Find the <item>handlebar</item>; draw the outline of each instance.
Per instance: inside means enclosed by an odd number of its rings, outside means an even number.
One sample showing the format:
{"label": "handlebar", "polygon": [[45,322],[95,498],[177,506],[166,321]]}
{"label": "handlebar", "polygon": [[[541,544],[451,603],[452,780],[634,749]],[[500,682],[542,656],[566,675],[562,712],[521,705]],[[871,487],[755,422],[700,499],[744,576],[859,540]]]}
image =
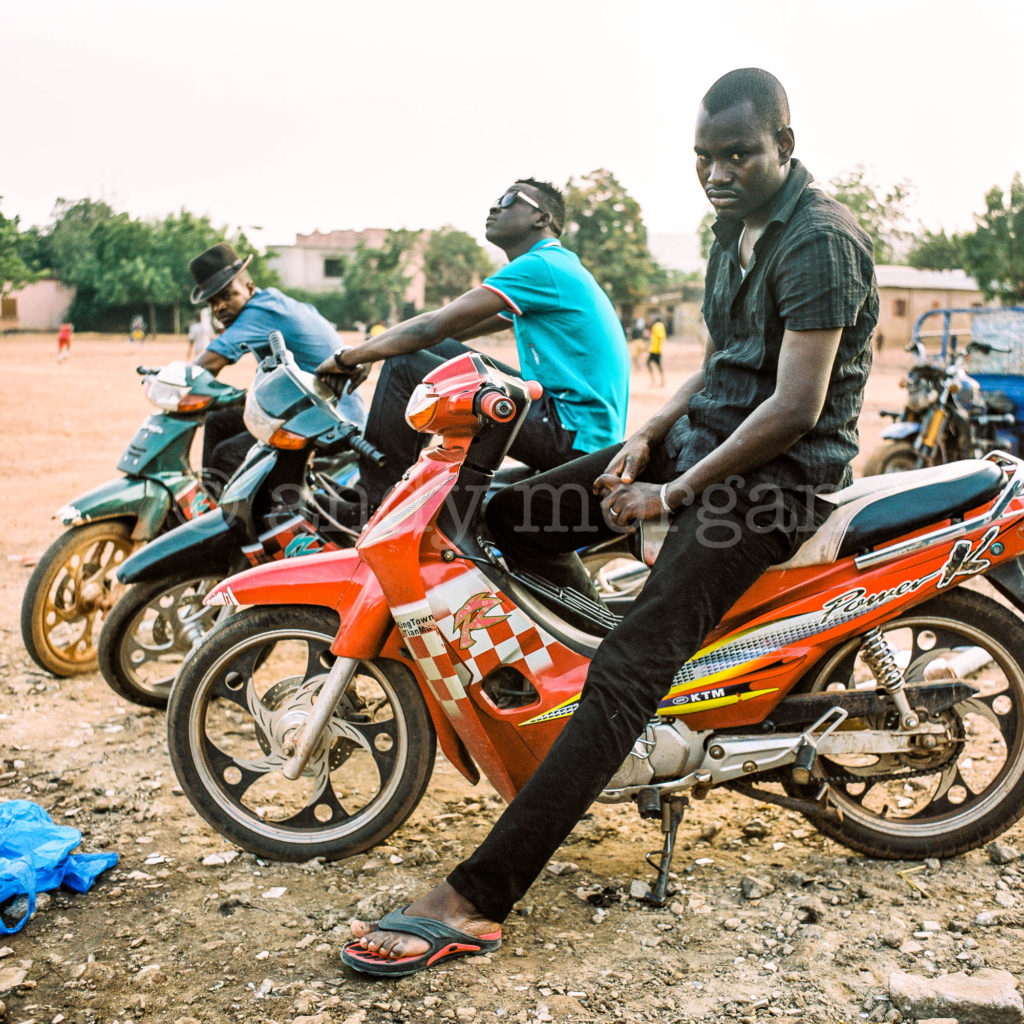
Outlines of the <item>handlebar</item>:
{"label": "handlebar", "polygon": [[385,467],[387,461],[386,455],[360,435],[355,435],[350,440],[350,447],[359,454],[363,456],[379,468]]}
{"label": "handlebar", "polygon": [[379,468],[383,468],[387,462],[386,455],[363,437],[358,427],[350,423],[345,423],[324,436],[320,445],[321,450],[334,451],[341,449],[349,449],[359,454]]}
{"label": "handlebar", "polygon": [[283,361],[286,350],[284,339],[282,333],[277,330],[269,332],[268,339],[271,351],[276,360]]}
{"label": "handlebar", "polygon": [[501,423],[510,421],[516,415],[516,405],[510,398],[499,392],[489,392],[483,396],[480,402],[480,410],[481,414],[497,422]]}

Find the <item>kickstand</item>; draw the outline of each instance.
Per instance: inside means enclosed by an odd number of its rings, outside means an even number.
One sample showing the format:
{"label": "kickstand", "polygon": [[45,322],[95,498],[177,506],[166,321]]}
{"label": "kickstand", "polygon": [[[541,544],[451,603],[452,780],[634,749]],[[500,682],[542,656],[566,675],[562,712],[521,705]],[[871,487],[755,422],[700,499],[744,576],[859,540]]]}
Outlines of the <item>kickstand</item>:
{"label": "kickstand", "polygon": [[669,878],[669,869],[672,861],[677,831],[689,802],[688,798],[681,796],[670,796],[663,799],[661,805],[662,831],[665,837],[658,864],[652,860],[656,853],[648,853],[645,859],[649,865],[657,870],[658,876],[653,891],[643,898],[645,902],[657,907],[664,906]]}

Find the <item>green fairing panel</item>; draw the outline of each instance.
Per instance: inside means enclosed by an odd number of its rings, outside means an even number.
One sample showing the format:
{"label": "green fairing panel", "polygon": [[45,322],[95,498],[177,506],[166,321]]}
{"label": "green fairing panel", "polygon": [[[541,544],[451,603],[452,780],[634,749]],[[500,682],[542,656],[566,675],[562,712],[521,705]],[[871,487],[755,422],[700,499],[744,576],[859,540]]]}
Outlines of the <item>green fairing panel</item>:
{"label": "green fairing panel", "polygon": [[136,521],[132,534],[134,540],[149,540],[159,532],[171,508],[172,496],[167,487],[150,480],[122,477],[103,484],[79,496],[56,512],[56,517],[67,527],[114,518],[131,518]]}

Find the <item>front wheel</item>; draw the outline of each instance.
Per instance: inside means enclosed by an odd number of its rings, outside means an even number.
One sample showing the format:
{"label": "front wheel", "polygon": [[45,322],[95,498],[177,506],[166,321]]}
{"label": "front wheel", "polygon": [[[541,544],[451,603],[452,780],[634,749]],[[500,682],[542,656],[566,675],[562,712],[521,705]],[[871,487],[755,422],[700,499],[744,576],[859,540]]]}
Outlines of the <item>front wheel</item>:
{"label": "front wheel", "polygon": [[108,685],[123,698],[141,705],[160,708],[166,707],[172,684],[188,652],[212,627],[221,609],[203,606],[203,598],[222,577],[184,575],[169,579],[137,584],[128,588],[105,621],[99,637],[98,650],[99,668]]}
{"label": "front wheel", "polygon": [[[976,688],[977,693],[930,720],[942,726],[942,733],[912,752],[820,758],[816,770],[821,777],[806,787],[789,786],[802,797],[816,793],[823,780],[831,782],[830,798],[838,816],[807,815],[819,830],[848,847],[876,858],[911,859],[952,856],[983,845],[1013,825],[1024,813],[1024,644],[1020,620],[1006,608],[981,594],[961,589],[939,596],[880,627],[908,684],[961,680]],[[817,692],[870,688],[876,684],[860,653],[860,637],[840,646],[814,674],[810,689]],[[877,721],[846,721],[843,730],[895,728],[894,714]]]}
{"label": "front wheel", "polygon": [[122,520],[108,520],[70,528],[50,545],[36,566],[27,584],[21,608],[21,628],[23,643],[36,664],[55,675],[65,677],[94,671],[98,665],[96,645],[102,623],[123,588],[116,581],[115,572],[135,547],[128,523]]}
{"label": "front wheel", "polygon": [[249,852],[269,859],[299,861],[319,856],[330,860],[350,856],[381,842],[404,822],[419,803],[432,772],[436,739],[423,697],[412,675],[397,662],[380,659],[361,663],[328,724],[326,736],[297,781],[288,780],[280,770],[287,759],[284,747],[310,714],[334,658],[329,649],[339,626],[337,616],[326,609],[297,606],[249,608],[216,625],[186,660],[173,688],[168,709],[168,736],[172,763],[180,785],[198,812],[220,833]]}

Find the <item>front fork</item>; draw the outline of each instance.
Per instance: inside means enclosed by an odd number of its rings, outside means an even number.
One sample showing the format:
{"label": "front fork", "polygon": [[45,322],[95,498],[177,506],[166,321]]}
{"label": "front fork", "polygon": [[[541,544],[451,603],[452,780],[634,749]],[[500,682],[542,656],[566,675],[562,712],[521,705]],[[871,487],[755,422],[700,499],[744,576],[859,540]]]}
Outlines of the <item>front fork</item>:
{"label": "front fork", "polygon": [[286,740],[284,752],[289,758],[282,766],[281,770],[285,777],[294,781],[300,777],[309,759],[320,744],[329,721],[360,663],[357,659],[337,657],[323,686],[318,693],[312,712],[291,737]]}
{"label": "front fork", "polygon": [[935,451],[941,436],[947,418],[946,411],[943,404],[939,403],[931,408],[922,429],[919,433],[915,444],[918,454],[918,468],[933,464]]}

